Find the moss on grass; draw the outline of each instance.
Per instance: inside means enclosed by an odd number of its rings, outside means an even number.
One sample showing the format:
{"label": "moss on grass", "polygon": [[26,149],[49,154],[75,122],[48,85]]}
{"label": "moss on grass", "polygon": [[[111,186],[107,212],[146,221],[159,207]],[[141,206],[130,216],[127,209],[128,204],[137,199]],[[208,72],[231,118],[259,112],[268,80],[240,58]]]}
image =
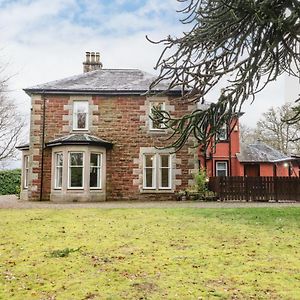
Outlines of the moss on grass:
{"label": "moss on grass", "polygon": [[[123,209],[101,210],[90,209],[80,210],[0,210],[0,299],[171,299],[300,299],[300,270],[299,237],[300,217],[300,208],[271,209]],[[56,257],[49,255],[55,251],[80,248],[78,251],[68,251],[68,256]]]}

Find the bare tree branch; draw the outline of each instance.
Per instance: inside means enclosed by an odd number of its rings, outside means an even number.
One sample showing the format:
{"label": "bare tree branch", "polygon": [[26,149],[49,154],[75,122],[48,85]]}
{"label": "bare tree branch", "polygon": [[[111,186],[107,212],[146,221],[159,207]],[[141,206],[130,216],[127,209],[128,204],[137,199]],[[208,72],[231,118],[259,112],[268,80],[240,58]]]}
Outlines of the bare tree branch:
{"label": "bare tree branch", "polygon": [[[20,138],[24,124],[23,118],[19,115],[15,106],[12,102],[12,100],[8,98],[7,87],[8,77],[4,77],[0,81],[0,162],[9,159],[14,158],[16,154],[16,150],[15,148],[20,142]],[[4,68],[0,69],[0,75],[3,69]]]}

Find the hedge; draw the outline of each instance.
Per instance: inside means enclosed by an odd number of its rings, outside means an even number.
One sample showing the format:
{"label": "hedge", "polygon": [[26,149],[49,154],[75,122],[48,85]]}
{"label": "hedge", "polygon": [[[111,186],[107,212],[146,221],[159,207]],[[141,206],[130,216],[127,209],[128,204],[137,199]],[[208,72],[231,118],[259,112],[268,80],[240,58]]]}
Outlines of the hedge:
{"label": "hedge", "polygon": [[21,182],[21,170],[19,169],[14,169],[16,170],[12,170],[0,171],[0,195],[17,194],[19,194]]}

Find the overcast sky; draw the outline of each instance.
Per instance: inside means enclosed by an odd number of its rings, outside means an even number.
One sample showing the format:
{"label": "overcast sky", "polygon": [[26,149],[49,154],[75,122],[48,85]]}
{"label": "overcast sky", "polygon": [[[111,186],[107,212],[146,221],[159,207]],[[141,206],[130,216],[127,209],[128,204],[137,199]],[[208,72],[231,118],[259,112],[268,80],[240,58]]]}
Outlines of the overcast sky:
{"label": "overcast sky", "polygon": [[[153,39],[161,39],[169,34],[177,36],[188,29],[179,22],[181,15],[175,12],[180,7],[176,0],[50,0],[0,0],[0,63],[7,64],[6,71],[10,74],[14,74],[9,86],[13,93],[11,94],[24,114],[28,117],[30,108],[30,98],[21,90],[23,88],[73,75],[82,73],[82,64],[86,51],[99,51],[104,68],[137,68],[155,74],[153,68],[162,50],[161,46],[151,44],[145,39],[146,34]],[[245,107],[246,114],[242,118],[242,122],[253,127],[261,114],[271,106],[276,106],[284,104],[284,86],[286,81],[282,78],[260,94],[253,105]]]}

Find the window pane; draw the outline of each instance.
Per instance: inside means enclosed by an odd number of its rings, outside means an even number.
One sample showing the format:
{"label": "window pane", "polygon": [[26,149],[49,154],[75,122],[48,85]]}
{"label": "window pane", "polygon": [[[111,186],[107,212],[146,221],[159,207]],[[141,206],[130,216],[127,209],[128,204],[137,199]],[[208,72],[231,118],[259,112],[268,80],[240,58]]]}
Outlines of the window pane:
{"label": "window pane", "polygon": [[218,135],[217,136],[218,140],[222,141],[223,140],[227,140],[228,136],[227,138],[227,127],[225,124],[219,131]]}
{"label": "window pane", "polygon": [[151,168],[147,168],[145,171],[146,179],[145,177],[146,181],[146,185],[144,186],[149,187],[153,187],[153,182],[154,184],[153,177],[153,169]]}
{"label": "window pane", "polygon": [[29,167],[29,156],[27,155],[25,156],[24,157],[24,179],[23,186],[24,188],[28,188],[28,183]]}
{"label": "window pane", "polygon": [[[150,114],[152,117],[152,108],[154,108],[159,111],[165,110],[164,107],[164,103],[162,102],[153,102],[155,103],[151,103],[150,110]],[[150,119],[150,123],[152,124],[152,129],[163,129],[163,127],[164,125],[157,120],[154,120]]]}
{"label": "window pane", "polygon": [[217,162],[216,167],[216,175],[219,176],[227,176],[227,162]]}
{"label": "window pane", "polygon": [[90,169],[90,187],[100,187],[100,169],[98,168],[93,167],[91,168]]}
{"label": "window pane", "polygon": [[165,168],[169,167],[169,155],[161,155],[161,167],[167,167]]}
{"label": "window pane", "polygon": [[161,169],[161,187],[169,187],[169,170],[168,168],[165,168]]}
{"label": "window pane", "polygon": [[27,155],[25,156],[24,157],[24,161],[25,169],[27,169],[29,164],[28,165],[29,160],[29,156]]}
{"label": "window pane", "polygon": [[151,167],[153,166],[153,162],[154,156],[152,155],[146,155],[145,158],[145,166],[147,167]]}
{"label": "window pane", "polygon": [[100,164],[99,160],[100,156],[99,154],[92,153],[90,159],[90,166],[99,166]]}
{"label": "window pane", "polygon": [[226,170],[218,170],[217,172],[217,176],[226,176]]}
{"label": "window pane", "polygon": [[76,113],[87,113],[88,109],[88,101],[75,101],[74,104],[74,109]]}
{"label": "window pane", "polygon": [[224,163],[217,163],[217,166],[218,170],[226,170],[227,165],[224,161]]}
{"label": "window pane", "polygon": [[82,166],[83,164],[83,153],[70,153],[70,165],[73,166]]}
{"label": "window pane", "polygon": [[62,166],[63,164],[63,157],[62,153],[57,153],[56,156],[56,166]]}
{"label": "window pane", "polygon": [[63,168],[59,167],[57,169],[56,167],[56,172],[55,187],[57,188],[61,188],[62,186],[62,169]]}
{"label": "window pane", "polygon": [[82,187],[83,185],[83,168],[81,167],[71,167],[70,170],[70,187]]}
{"label": "window pane", "polygon": [[77,116],[77,128],[79,129],[83,129],[87,127],[86,125],[86,121],[87,115],[86,113],[78,113]]}
{"label": "window pane", "polygon": [[88,108],[88,101],[74,101],[73,106],[73,125],[74,129],[86,129],[87,127]]}
{"label": "window pane", "polygon": [[95,188],[100,188],[101,186],[101,154],[93,153],[91,153],[90,160],[90,187]]}
{"label": "window pane", "polygon": [[62,174],[63,158],[63,154],[61,153],[56,153],[55,156],[55,188],[61,188],[62,186]]}

